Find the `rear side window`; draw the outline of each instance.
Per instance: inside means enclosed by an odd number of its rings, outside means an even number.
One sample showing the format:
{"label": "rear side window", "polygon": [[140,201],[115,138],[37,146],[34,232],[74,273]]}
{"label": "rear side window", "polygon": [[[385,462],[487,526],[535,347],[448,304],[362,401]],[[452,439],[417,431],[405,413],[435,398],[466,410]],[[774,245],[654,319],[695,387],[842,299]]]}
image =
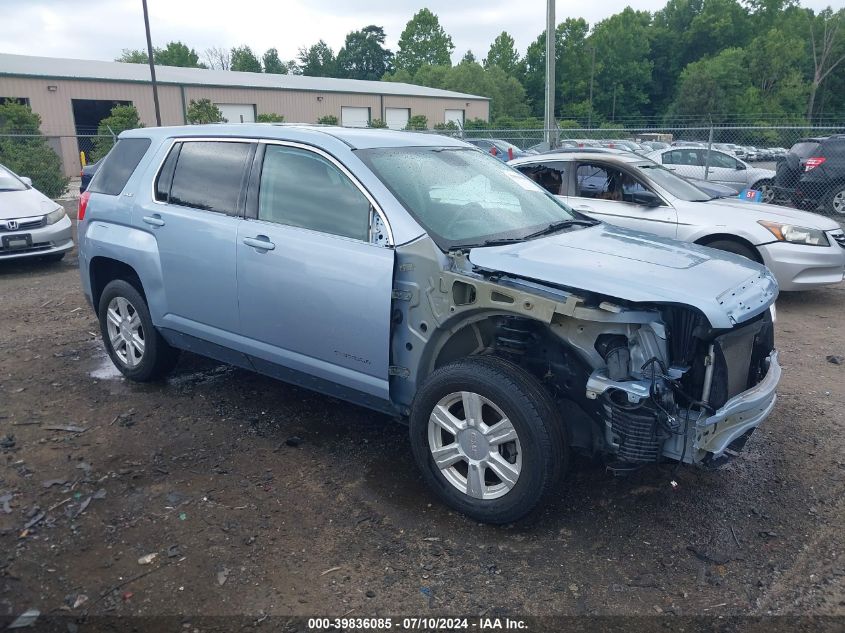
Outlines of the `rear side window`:
{"label": "rear side window", "polygon": [[799,158],[804,159],[813,156],[818,155],[819,143],[815,141],[802,141],[797,143],[791,148],[790,152],[798,156]]}
{"label": "rear side window", "polygon": [[87,190],[92,192],[110,195],[119,195],[150,146],[151,140],[147,138],[121,138],[103,160]]}
{"label": "rear side window", "polygon": [[183,142],[177,160],[170,187],[169,203],[231,215],[237,215],[239,199],[244,178],[245,168],[250,151],[250,144],[245,142],[205,141]]}
{"label": "rear side window", "polygon": [[517,167],[518,170],[530,178],[554,195],[566,195],[566,183],[568,164],[561,162],[550,162],[548,163],[535,164]]}
{"label": "rear side window", "polygon": [[171,149],[155,181],[155,200],[169,203],[170,192],[175,165],[178,158],[181,147],[181,143],[175,143]]}

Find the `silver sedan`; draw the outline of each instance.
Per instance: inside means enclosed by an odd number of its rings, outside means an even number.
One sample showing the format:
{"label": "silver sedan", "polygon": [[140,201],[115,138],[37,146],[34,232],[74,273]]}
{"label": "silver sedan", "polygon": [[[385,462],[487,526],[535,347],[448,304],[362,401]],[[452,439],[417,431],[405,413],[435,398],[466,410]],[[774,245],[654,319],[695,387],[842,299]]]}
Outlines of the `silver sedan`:
{"label": "silver sedan", "polygon": [[28,178],[18,176],[0,164],[0,261],[31,257],[36,257],[56,261],[60,260],[73,246],[71,222],[62,207],[35,189]]}
{"label": "silver sedan", "polygon": [[741,255],[764,264],[774,273],[781,290],[802,290],[841,282],[845,273],[845,234],[837,222],[830,218],[781,206],[748,202],[735,198],[713,198],[676,174],[653,162],[632,154],[604,155],[585,153],[562,153],[535,156],[511,161],[510,165],[539,183],[577,211],[612,224],[711,247]]}

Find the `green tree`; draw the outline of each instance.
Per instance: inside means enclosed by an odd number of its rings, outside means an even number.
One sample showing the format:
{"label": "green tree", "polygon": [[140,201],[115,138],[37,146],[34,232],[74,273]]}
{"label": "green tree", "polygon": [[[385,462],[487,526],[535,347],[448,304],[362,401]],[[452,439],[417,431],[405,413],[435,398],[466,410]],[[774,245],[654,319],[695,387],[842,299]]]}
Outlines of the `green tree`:
{"label": "green tree", "polygon": [[328,125],[332,125],[336,126],[339,122],[338,118],[334,115],[325,115],[317,118],[317,124]]}
{"label": "green tree", "polygon": [[594,103],[595,109],[607,118],[629,117],[642,114],[649,101],[648,90],[651,81],[652,65],[650,58],[649,30],[651,15],[644,11],[635,11],[628,6],[622,11],[596,24],[589,41],[596,51]]}
{"label": "green tree", "polygon": [[45,137],[40,132],[41,118],[27,106],[8,100],[0,103],[0,163],[19,175],[31,178],[34,187],[48,197],[57,198],[65,192],[69,179],[63,175],[61,159],[49,145]]}
{"label": "green tree", "polygon": [[517,79],[508,75],[499,66],[492,66],[486,69],[475,62],[466,62],[449,69],[444,82],[440,87],[449,90],[487,97],[491,98],[490,107],[490,115],[491,119],[506,115],[518,118],[525,118],[530,114],[526,102],[524,89]]}
{"label": "green tree", "polygon": [[398,49],[394,62],[397,69],[405,69],[413,75],[424,65],[451,65],[451,54],[454,48],[451,37],[443,30],[436,15],[426,8],[422,8],[408,23],[399,38]]}
{"label": "green tree", "polygon": [[123,49],[121,55],[114,61],[125,63],[147,64],[149,59],[146,51],[138,49]]}
{"label": "green tree", "polygon": [[471,50],[467,50],[467,51],[462,58],[460,63],[478,63],[474,54]]}
{"label": "green tree", "polygon": [[262,67],[261,62],[248,45],[231,48],[231,70],[236,71],[262,73]]}
{"label": "green tree", "polygon": [[298,56],[301,74],[309,76],[326,77],[331,77],[336,76],[337,70],[337,62],[332,50],[322,38],[315,44],[307,48],[300,48]]}
{"label": "green tree", "polygon": [[108,153],[114,144],[113,137],[117,136],[124,131],[144,127],[140,120],[139,114],[135,105],[116,105],[111,110],[110,115],[100,121],[97,130],[97,136],[93,141],[93,149],[88,158],[93,162],[101,159]]}
{"label": "green tree", "polygon": [[717,124],[729,121],[737,114],[748,114],[760,111],[760,100],[758,88],[747,81],[748,56],[744,50],[739,48],[730,48],[724,50],[715,56],[690,63],[681,73],[676,97],[668,110],[669,116],[684,116],[688,122],[703,124]]}
{"label": "green tree", "polygon": [[426,115],[412,115],[409,119],[405,129],[408,130],[424,130],[428,129],[428,121]]}
{"label": "green tree", "polygon": [[159,65],[180,67],[199,68],[208,68],[205,64],[199,62],[199,56],[194,49],[190,48],[185,44],[179,41],[173,41],[168,43],[164,48],[158,48],[154,49],[154,57],[155,63]]}
{"label": "green tree", "polygon": [[256,122],[265,123],[281,123],[285,121],[285,116],[274,113],[259,113],[256,118]]}
{"label": "green tree", "polygon": [[276,48],[270,48],[263,54],[263,67],[265,73],[274,74],[288,74],[288,65],[281,61]]}
{"label": "green tree", "polygon": [[369,25],[358,31],[354,31],[347,34],[344,45],[338,53],[337,60],[338,75],[347,78],[378,81],[392,69],[393,53],[384,47],[386,35],[382,27],[374,25]]}
{"label": "green tree", "polygon": [[492,66],[498,66],[509,75],[519,77],[520,56],[515,47],[515,41],[506,31],[502,31],[495,39],[491,45],[486,58],[482,61],[485,68]]}
{"label": "green tree", "polygon": [[189,124],[202,124],[224,122],[225,120],[219,108],[209,99],[205,98],[197,100],[191,100],[187,108],[186,118]]}
{"label": "green tree", "polygon": [[829,7],[814,16],[810,13],[810,39],[812,58],[810,90],[807,107],[807,119],[812,120],[814,113],[816,95],[819,88],[832,72],[845,61],[845,8],[835,12]]}

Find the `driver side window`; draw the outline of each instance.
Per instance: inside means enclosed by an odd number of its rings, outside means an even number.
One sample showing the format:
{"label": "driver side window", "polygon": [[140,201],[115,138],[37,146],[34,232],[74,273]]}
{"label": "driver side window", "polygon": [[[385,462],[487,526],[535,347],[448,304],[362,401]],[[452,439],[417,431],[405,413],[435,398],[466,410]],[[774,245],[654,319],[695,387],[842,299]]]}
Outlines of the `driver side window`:
{"label": "driver side window", "polygon": [[580,164],[576,173],[579,196],[614,201],[641,204],[635,197],[639,194],[650,193],[649,189],[639,180],[627,172],[608,166],[602,166],[591,164]]}

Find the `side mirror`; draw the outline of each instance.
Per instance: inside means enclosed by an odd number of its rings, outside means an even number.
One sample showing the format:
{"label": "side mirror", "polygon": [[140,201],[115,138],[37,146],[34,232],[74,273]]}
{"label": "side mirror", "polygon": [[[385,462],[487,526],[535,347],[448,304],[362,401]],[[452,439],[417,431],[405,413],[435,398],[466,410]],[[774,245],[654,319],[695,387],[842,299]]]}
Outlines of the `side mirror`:
{"label": "side mirror", "polygon": [[741,171],[746,170],[746,166],[742,163],[738,162],[736,164],[736,169],[737,171]]}
{"label": "side mirror", "polygon": [[650,191],[639,191],[631,194],[631,201],[636,204],[652,208],[658,207],[662,205],[662,199],[654,193]]}
{"label": "side mirror", "polygon": [[29,177],[19,176],[20,180],[25,184],[30,187],[32,187],[32,181]]}

